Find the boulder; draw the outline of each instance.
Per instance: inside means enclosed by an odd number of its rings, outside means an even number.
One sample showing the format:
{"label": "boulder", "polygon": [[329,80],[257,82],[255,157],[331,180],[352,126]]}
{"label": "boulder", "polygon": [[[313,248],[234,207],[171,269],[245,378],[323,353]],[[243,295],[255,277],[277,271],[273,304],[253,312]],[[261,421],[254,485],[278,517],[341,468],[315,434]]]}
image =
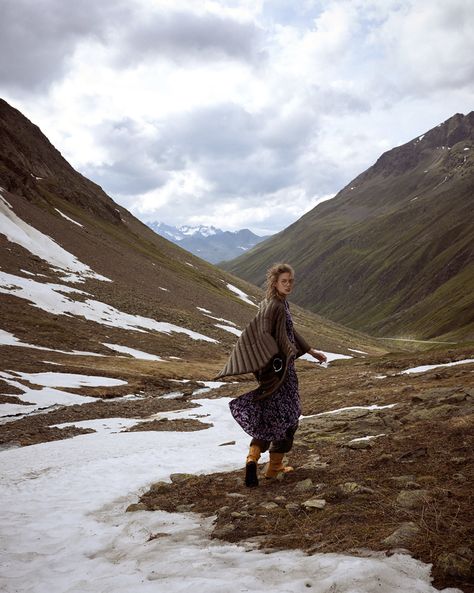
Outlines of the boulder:
{"label": "boulder", "polygon": [[301,504],[307,509],[323,509],[326,505],[326,500],[322,499],[313,498],[306,501]]}
{"label": "boulder", "polygon": [[176,506],[176,511],[179,512],[185,513],[187,512],[191,512],[193,507],[196,505],[192,504],[182,504]]}
{"label": "boulder", "polygon": [[196,476],[192,475],[194,474],[184,473],[174,473],[170,475],[171,483],[176,484],[182,483]]}
{"label": "boulder", "polygon": [[295,492],[307,492],[313,490],[313,483],[310,477],[306,479],[301,481],[297,483],[294,489]]}
{"label": "boulder", "polygon": [[126,512],[135,512],[140,511],[147,510],[147,506],[143,503],[139,502],[141,503],[137,503],[131,504],[127,507]]}
{"label": "boulder", "polygon": [[408,547],[416,536],[420,532],[420,528],[415,523],[411,522],[404,522],[391,534],[381,542],[385,545],[394,548],[404,547]]}
{"label": "boulder", "polygon": [[358,482],[347,482],[338,485],[338,489],[340,493],[344,496],[349,496],[359,494],[374,494],[374,490],[370,488],[357,483]]}
{"label": "boulder", "polygon": [[279,508],[279,505],[274,502],[261,502],[259,506],[266,510],[274,510]]}
{"label": "boulder", "polygon": [[403,508],[410,510],[414,510],[422,507],[424,503],[428,502],[431,498],[429,491],[422,489],[417,490],[402,490],[399,494],[396,501],[397,505]]}
{"label": "boulder", "polygon": [[449,553],[444,553],[439,556],[437,562],[437,566],[442,570],[445,575],[468,580],[474,577],[473,551],[469,548],[464,546],[459,548],[455,552]]}

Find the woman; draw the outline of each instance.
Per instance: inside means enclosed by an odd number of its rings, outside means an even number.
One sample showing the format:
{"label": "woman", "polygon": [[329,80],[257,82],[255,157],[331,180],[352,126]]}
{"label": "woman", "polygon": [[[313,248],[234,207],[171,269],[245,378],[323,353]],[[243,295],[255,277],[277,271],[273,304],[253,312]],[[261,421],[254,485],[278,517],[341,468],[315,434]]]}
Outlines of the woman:
{"label": "woman", "polygon": [[294,359],[308,352],[321,363],[327,360],[325,355],[310,347],[307,343],[294,329],[287,299],[294,286],[294,270],[290,265],[283,263],[273,265],[267,272],[266,298],[262,302],[258,313],[242,333],[231,354],[227,363],[217,377],[222,377],[253,372],[259,383],[258,388],[231,401],[229,405],[233,416],[239,424],[252,438],[246,464],[245,481],[246,487],[258,486],[257,465],[261,453],[270,450],[270,460],[265,474],[265,478],[274,478],[281,472],[288,472],[294,469],[283,464],[283,455],[291,450],[301,410]]}

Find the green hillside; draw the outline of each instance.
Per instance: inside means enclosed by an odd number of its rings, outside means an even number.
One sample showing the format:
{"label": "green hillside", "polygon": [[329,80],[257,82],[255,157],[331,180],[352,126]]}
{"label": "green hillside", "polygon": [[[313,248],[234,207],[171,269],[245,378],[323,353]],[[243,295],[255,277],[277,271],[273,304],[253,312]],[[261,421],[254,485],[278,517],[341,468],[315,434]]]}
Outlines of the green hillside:
{"label": "green hillside", "polygon": [[277,260],[290,261],[297,269],[298,280],[293,299],[300,305],[343,324],[377,335],[422,338],[446,336],[457,339],[474,339],[474,111],[466,116],[458,114],[425,134],[382,155],[375,164],[340,191],[335,198],[319,205],[292,225],[246,254],[224,266],[228,270],[258,285],[262,284],[266,268]]}

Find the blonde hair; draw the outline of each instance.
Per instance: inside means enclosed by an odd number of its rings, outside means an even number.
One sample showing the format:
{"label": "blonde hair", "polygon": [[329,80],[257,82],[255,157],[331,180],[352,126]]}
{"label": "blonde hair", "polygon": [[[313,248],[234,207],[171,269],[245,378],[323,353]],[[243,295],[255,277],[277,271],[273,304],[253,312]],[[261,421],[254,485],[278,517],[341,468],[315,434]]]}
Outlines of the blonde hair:
{"label": "blonde hair", "polygon": [[277,263],[267,270],[266,277],[266,299],[269,300],[274,297],[281,298],[278,293],[276,288],[276,284],[280,275],[283,273],[290,273],[293,278],[295,274],[294,270],[289,264],[283,263]]}

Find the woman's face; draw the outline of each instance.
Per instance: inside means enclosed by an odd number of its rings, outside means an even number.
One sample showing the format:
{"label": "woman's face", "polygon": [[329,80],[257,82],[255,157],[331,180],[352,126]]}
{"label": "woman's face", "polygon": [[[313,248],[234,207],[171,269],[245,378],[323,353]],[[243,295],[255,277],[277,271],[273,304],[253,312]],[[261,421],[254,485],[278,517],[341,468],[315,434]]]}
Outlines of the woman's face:
{"label": "woman's face", "polygon": [[294,283],[294,277],[288,272],[282,272],[278,277],[278,279],[275,285],[277,291],[280,295],[285,296],[291,293]]}

